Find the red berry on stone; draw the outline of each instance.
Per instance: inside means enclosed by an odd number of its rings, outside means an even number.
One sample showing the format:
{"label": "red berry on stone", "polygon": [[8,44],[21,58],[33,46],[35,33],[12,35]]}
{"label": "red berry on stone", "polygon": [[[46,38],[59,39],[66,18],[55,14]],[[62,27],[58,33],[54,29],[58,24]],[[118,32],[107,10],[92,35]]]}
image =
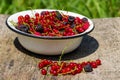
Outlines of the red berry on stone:
{"label": "red berry on stone", "polygon": [[58,72],[54,70],[50,70],[50,74],[54,75],[52,76],[57,76],[58,74]]}
{"label": "red berry on stone", "polygon": [[38,66],[41,70],[44,66],[44,63],[40,62],[38,65]]}
{"label": "red berry on stone", "polygon": [[82,62],[81,64],[82,68],[88,64],[86,62]]}
{"label": "red berry on stone", "polygon": [[61,70],[62,75],[63,74],[66,74],[66,69],[65,68]]}
{"label": "red berry on stone", "polygon": [[77,64],[77,73],[80,73],[83,69],[81,64]]}
{"label": "red berry on stone", "polygon": [[67,66],[70,67],[71,69],[74,68],[76,65],[77,67],[77,64],[73,62],[69,62],[71,63]]}
{"label": "red berry on stone", "polygon": [[97,68],[97,65],[95,61],[92,61],[91,64],[92,68]]}
{"label": "red berry on stone", "polygon": [[48,65],[49,64],[48,60],[45,60],[43,61],[45,65]]}
{"label": "red berry on stone", "polygon": [[66,68],[67,64],[66,62],[61,62],[59,66],[60,66],[61,69]]}
{"label": "red berry on stone", "polygon": [[44,69],[42,69],[41,72],[42,75],[46,75],[47,73],[48,72]]}
{"label": "red berry on stone", "polygon": [[79,73],[84,69],[82,67],[78,67],[80,68],[77,68],[76,72]]}
{"label": "red berry on stone", "polygon": [[101,65],[101,60],[99,59],[97,59],[96,62],[97,65]]}
{"label": "red berry on stone", "polygon": [[56,65],[52,65],[51,68],[53,70],[57,70],[58,68],[58,66]]}
{"label": "red berry on stone", "polygon": [[69,68],[68,66],[66,69],[66,72],[70,72],[71,70],[70,66]]}

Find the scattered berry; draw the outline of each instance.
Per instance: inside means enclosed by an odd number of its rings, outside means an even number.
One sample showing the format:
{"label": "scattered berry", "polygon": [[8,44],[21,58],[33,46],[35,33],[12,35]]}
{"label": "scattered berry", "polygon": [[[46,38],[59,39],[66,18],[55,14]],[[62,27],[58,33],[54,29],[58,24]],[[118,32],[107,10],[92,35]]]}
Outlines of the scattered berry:
{"label": "scattered berry", "polygon": [[[60,75],[58,74],[63,75],[68,75],[66,74],[73,75],[78,74],[82,72],[84,70],[86,72],[92,72],[93,70],[94,69],[98,67],[100,64],[101,66],[101,61],[102,60],[98,59],[94,61],[89,61],[80,63],[72,62],[62,62],[58,63],[57,61],[53,61],[44,59],[45,60],[41,60],[41,63],[40,61],[38,66],[41,71],[42,76],[43,75],[46,75],[47,73],[52,75],[55,76]],[[47,70],[45,70],[45,67],[47,67]]]}
{"label": "scattered berry", "polygon": [[96,62],[97,65],[101,65],[101,60],[99,59],[97,59]]}
{"label": "scattered berry", "polygon": [[97,65],[95,61],[92,61],[91,64],[92,68],[97,68]]}
{"label": "scattered berry", "polygon": [[42,75],[46,75],[47,73],[48,72],[44,69],[42,69],[41,72]]}

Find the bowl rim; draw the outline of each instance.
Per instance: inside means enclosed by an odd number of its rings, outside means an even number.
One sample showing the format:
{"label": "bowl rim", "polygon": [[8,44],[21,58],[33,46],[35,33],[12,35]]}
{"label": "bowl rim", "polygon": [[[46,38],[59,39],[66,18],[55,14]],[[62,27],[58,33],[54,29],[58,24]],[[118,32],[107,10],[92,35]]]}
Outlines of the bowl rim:
{"label": "bowl rim", "polygon": [[[74,12],[66,11],[62,10],[50,9],[35,9],[32,11],[47,11],[45,10],[50,11],[55,11],[68,12],[82,16],[87,18],[89,22],[91,22],[90,26],[88,27],[93,27],[87,32],[85,32],[71,36],[65,36],[59,37],[55,36],[57,37],[45,36],[37,36],[32,34],[26,33],[22,31],[12,28],[9,23],[9,18],[10,20],[11,16],[15,16],[13,15],[21,13],[23,12],[27,12],[28,11],[28,12],[32,10],[27,10],[26,10],[15,13],[7,17],[6,21],[5,22],[8,28],[13,31],[21,35],[23,35],[29,37],[41,39],[48,39],[52,40],[50,39],[55,40],[66,39],[70,39],[74,38],[81,37],[89,33],[94,30],[95,26],[92,20],[85,16]],[[14,25],[14,27],[15,27],[15,26]]]}

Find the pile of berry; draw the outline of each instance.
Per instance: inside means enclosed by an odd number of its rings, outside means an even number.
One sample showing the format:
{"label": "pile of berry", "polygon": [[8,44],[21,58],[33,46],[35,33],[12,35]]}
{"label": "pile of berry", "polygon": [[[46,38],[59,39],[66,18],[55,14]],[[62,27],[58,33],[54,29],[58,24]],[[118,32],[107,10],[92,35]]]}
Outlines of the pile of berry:
{"label": "pile of berry", "polygon": [[80,19],[79,17],[75,17],[70,15],[66,15],[62,13],[61,13],[58,11],[44,11],[40,13],[36,12],[34,16],[33,14],[32,18],[31,16],[27,14],[25,16],[21,16],[23,15],[18,16],[18,21],[16,27],[18,30],[28,33],[33,34],[37,36],[55,36],[59,37],[64,36],[70,36],[84,32],[87,28],[88,30],[89,24],[88,19],[84,17],[85,18]]}
{"label": "pile of berry", "polygon": [[101,66],[101,61],[102,60],[98,59],[94,61],[89,61],[80,63],[70,62],[60,62],[60,63],[56,61],[54,61],[43,59],[45,60],[40,61],[38,66],[41,71],[41,74],[44,75],[48,75],[49,74],[54,76],[61,75],[65,75],[70,74],[68,75],[73,75],[83,72],[81,71],[88,72],[92,72],[94,67],[95,68],[97,68],[100,64]]}

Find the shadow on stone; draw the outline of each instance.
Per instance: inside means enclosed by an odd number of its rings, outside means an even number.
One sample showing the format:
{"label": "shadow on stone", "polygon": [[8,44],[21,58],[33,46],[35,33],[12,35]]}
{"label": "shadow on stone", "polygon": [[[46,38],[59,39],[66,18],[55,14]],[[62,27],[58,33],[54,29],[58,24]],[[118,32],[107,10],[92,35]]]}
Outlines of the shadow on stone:
{"label": "shadow on stone", "polygon": [[[80,46],[75,50],[69,53],[63,55],[62,60],[72,60],[82,58],[88,56],[93,53],[98,49],[99,45],[99,44],[96,39],[88,35],[84,36],[84,37]],[[58,60],[59,60],[60,55],[52,55],[54,56],[48,55],[42,55],[31,52],[27,50],[23,47],[22,46],[19,42],[18,38],[17,37],[14,41],[14,44],[17,49],[25,54],[36,58],[43,59]]]}

